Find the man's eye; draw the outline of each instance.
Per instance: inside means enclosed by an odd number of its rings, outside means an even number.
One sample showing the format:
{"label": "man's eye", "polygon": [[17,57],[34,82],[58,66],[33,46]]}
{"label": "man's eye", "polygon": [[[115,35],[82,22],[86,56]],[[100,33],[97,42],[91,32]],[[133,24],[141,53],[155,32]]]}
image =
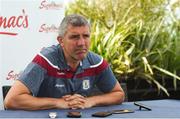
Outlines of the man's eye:
{"label": "man's eye", "polygon": [[87,34],[86,34],[82,36],[85,38],[89,38],[91,36]]}

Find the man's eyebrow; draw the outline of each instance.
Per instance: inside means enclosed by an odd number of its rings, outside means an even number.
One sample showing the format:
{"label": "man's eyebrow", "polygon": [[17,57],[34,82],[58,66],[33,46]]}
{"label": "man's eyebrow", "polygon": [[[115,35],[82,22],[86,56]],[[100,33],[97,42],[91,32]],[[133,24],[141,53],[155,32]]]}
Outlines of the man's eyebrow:
{"label": "man's eyebrow", "polygon": [[80,36],[80,34],[72,34],[69,36]]}

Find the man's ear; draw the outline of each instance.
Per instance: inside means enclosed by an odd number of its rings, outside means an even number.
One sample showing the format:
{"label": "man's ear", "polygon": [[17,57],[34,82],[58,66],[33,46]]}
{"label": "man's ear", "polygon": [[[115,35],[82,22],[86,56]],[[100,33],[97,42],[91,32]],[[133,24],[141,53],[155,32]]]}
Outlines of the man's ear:
{"label": "man's ear", "polygon": [[62,47],[63,47],[63,39],[60,35],[59,37],[58,35],[57,40]]}

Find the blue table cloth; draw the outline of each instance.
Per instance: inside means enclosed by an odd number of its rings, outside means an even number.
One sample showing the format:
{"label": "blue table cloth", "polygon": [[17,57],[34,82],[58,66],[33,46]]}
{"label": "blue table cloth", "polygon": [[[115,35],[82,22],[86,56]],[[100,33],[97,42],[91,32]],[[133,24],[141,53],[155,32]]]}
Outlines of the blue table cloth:
{"label": "blue table cloth", "polygon": [[[134,110],[134,113],[116,114],[112,114],[112,115],[105,118],[180,118],[180,100],[165,99],[163,100],[159,100],[141,101],[138,102],[142,103],[150,107],[151,107],[152,111],[144,110],[146,109],[140,110],[139,111],[139,107],[133,104],[135,103],[131,102],[124,102],[123,104],[119,105],[106,106],[89,108],[89,109],[78,110],[76,111],[80,111],[82,115],[82,118],[95,118],[91,116],[93,113],[103,111],[108,111],[120,109],[127,109]],[[67,112],[72,111],[70,110],[56,109],[53,109],[49,110],[45,110],[33,111],[15,110],[0,110],[0,118],[49,118],[49,113],[52,112],[56,112],[57,114],[57,118],[66,118],[67,116]]]}

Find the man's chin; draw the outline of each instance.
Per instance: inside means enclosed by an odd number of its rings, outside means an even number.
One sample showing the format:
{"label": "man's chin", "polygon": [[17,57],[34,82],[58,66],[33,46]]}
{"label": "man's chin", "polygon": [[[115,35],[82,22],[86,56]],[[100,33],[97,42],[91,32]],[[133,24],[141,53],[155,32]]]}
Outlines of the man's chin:
{"label": "man's chin", "polygon": [[82,56],[77,58],[80,60],[83,60],[85,57],[86,56]]}
{"label": "man's chin", "polygon": [[86,56],[86,54],[81,54],[83,55],[78,55],[77,58],[79,60],[83,60]]}

